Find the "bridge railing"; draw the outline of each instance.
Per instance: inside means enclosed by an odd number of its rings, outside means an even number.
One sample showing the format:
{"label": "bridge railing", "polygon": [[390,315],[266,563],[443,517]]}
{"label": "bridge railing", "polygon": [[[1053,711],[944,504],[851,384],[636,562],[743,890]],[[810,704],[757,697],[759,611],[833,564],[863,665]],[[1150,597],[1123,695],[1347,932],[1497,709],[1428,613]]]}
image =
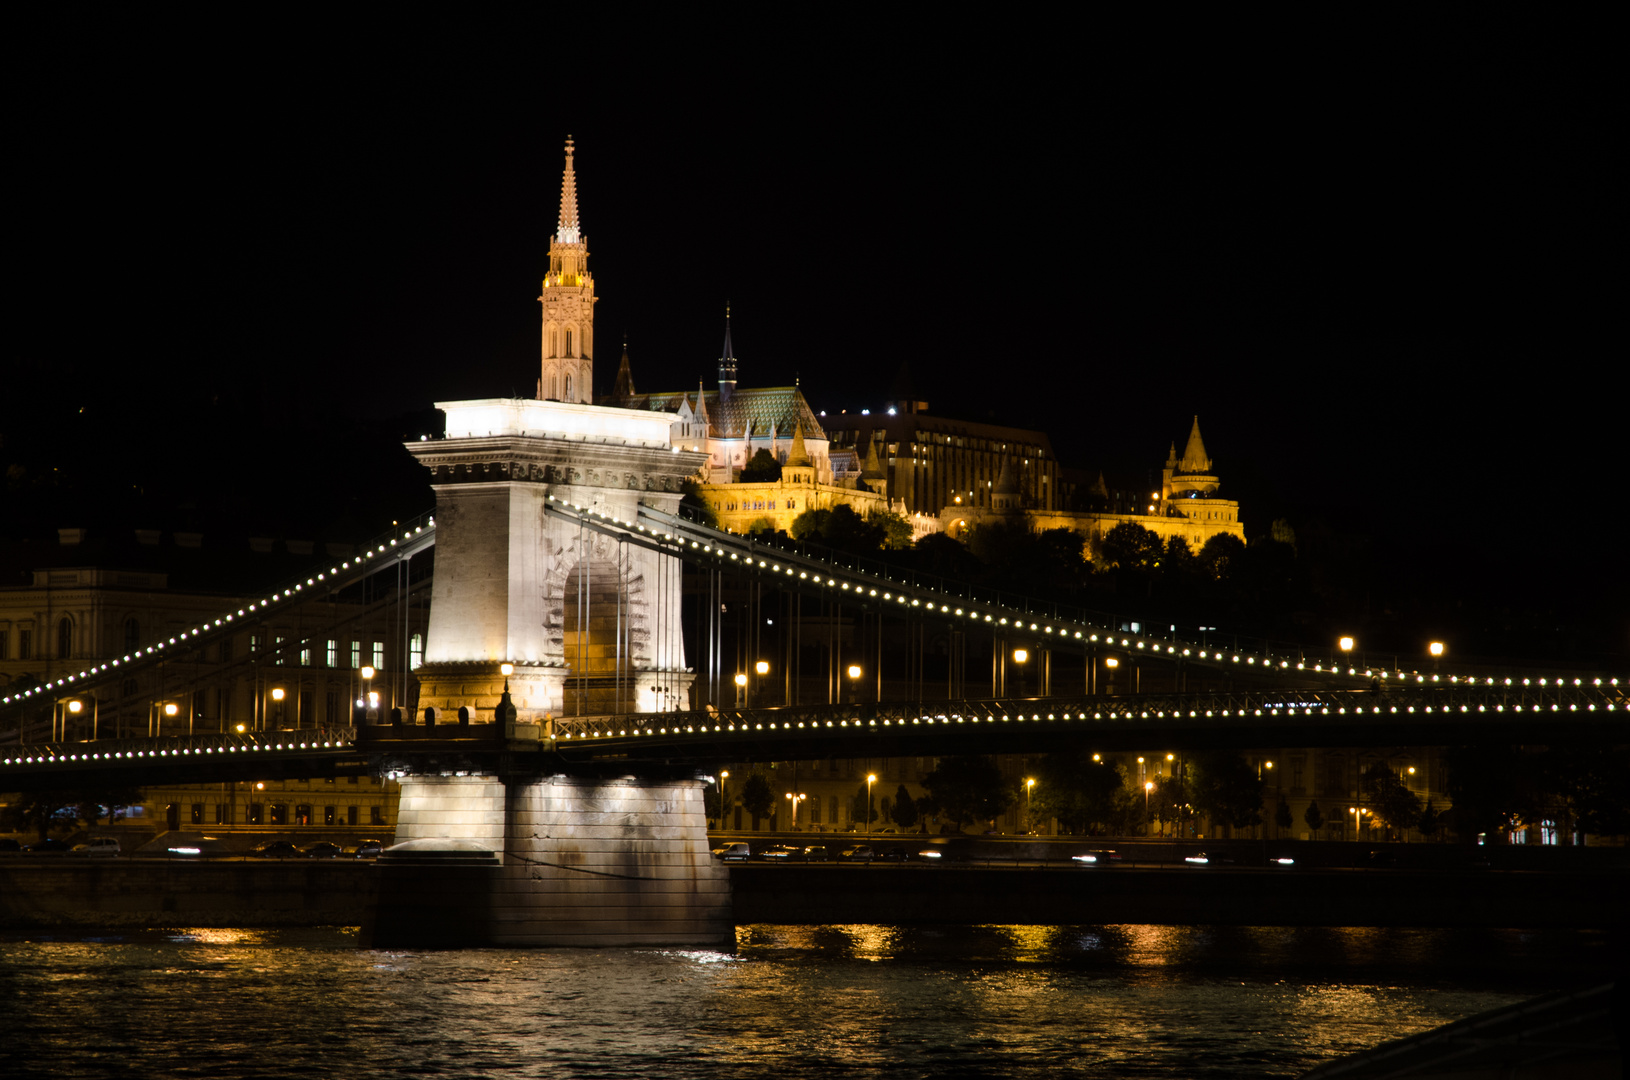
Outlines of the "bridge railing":
{"label": "bridge railing", "polygon": [[92,761],[182,758],[212,754],[251,754],[268,751],[346,747],[356,743],[356,728],[347,726],[238,733],[220,733],[115,739],[62,743],[38,743],[7,748],[0,757],[0,769],[9,766],[81,763]]}
{"label": "bridge railing", "polygon": [[1547,686],[1392,686],[1384,690],[1279,690],[1216,691],[1115,697],[1098,696],[794,706],[779,708],[695,711],[554,719],[551,731],[559,746],[575,742],[721,734],[851,732],[855,730],[945,724],[1018,723],[1068,723],[1138,719],[1235,721],[1253,717],[1306,717],[1311,721],[1372,716],[1439,718],[1513,717],[1531,715],[1597,719],[1604,723],[1630,722],[1630,693],[1615,683],[1554,683]]}

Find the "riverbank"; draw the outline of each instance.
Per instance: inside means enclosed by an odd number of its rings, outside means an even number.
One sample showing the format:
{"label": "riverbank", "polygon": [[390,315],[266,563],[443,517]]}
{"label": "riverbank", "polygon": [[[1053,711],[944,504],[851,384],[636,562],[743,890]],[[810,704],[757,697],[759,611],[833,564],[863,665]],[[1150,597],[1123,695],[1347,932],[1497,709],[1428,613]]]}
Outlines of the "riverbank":
{"label": "riverbank", "polygon": [[[1630,881],[1621,870],[1554,873],[1497,870],[1153,868],[1094,869],[1038,866],[808,865],[749,864],[730,867],[736,924],[1032,925],[1114,924],[1325,927],[1612,928],[1622,923],[1621,900]],[[361,925],[378,893],[376,869],[368,862],[317,860],[168,861],[56,859],[0,860],[0,929],[183,927],[254,928]]]}

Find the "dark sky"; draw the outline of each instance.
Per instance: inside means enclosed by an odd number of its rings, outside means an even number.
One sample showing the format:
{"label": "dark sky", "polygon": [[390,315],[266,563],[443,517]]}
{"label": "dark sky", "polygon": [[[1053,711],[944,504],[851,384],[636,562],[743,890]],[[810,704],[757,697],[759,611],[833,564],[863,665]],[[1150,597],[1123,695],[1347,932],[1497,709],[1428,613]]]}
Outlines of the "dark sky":
{"label": "dark sky", "polygon": [[902,367],[935,412],[1045,429],[1062,459],[1140,485],[1199,413],[1208,447],[1254,533],[1282,515],[1523,574],[1606,538],[1625,519],[1608,492],[1624,414],[1622,317],[1622,87],[1590,45],[1600,28],[1470,8],[1431,19],[1185,23],[1172,11],[1136,27],[1075,21],[884,22],[822,9],[721,23],[397,22],[398,11],[355,25],[93,23],[65,15],[22,36],[13,121],[13,319],[22,326],[7,407],[8,453],[162,476],[192,475],[196,459],[302,462],[279,496],[355,475],[332,456],[420,430],[430,401],[534,391],[538,284],[557,210],[563,138],[576,137],[580,202],[598,288],[596,390],[609,389],[625,332],[641,390],[712,382],[728,299],[743,385],[801,384],[818,409],[875,407],[894,395]]}

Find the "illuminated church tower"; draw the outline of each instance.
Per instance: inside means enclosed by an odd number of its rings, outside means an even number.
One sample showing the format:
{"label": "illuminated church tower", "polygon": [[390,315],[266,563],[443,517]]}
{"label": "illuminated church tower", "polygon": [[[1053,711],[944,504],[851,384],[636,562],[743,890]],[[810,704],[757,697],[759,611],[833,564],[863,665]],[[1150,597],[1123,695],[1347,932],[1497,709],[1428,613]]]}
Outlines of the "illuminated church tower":
{"label": "illuminated church tower", "polygon": [[587,270],[587,242],[579,224],[572,141],[568,136],[557,230],[551,239],[548,270],[542,284],[542,312],[541,371],[537,395],[538,399],[593,404],[593,376],[592,372],[594,287],[592,277]]}

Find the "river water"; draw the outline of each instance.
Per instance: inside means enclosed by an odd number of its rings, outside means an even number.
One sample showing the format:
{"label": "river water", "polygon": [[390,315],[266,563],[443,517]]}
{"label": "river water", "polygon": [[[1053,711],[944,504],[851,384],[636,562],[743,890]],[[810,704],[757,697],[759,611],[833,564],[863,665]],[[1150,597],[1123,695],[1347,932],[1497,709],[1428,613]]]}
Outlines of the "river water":
{"label": "river water", "polygon": [[735,949],[377,951],[357,949],[355,929],[152,931],[92,936],[11,933],[0,938],[0,1077],[509,1077],[703,1078],[764,1077],[1293,1077],[1324,1060],[1538,994],[1600,983],[1625,962],[1626,936],[1608,932],[1108,926],[923,928],[759,925],[739,928]]}

